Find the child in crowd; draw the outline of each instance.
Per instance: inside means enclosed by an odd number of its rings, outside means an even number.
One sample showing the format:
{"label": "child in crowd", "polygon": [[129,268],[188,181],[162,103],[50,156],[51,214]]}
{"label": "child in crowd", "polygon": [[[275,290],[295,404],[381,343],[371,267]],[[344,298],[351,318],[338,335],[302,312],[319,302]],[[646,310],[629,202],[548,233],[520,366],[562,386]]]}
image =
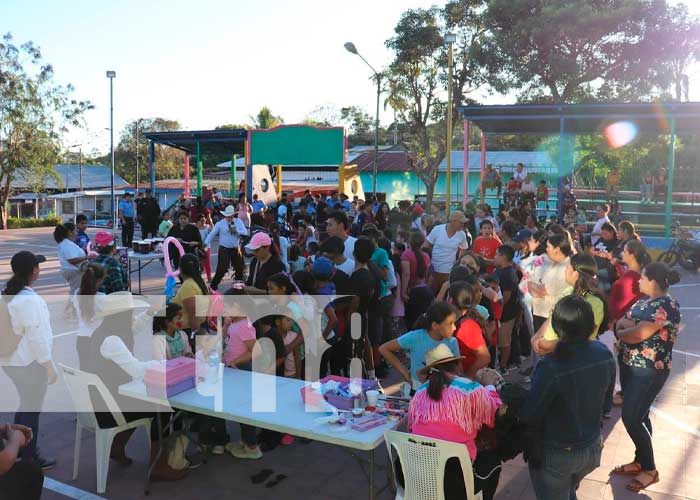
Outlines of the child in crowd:
{"label": "child in crowd", "polygon": [[187,336],[183,330],[181,330],[183,311],[181,306],[172,302],[166,306],[165,316],[154,316],[153,321],[154,347],[154,359],[160,360],[165,359],[172,359],[183,356],[193,358],[194,356]]}
{"label": "child in crowd", "polygon": [[306,263],[306,258],[302,254],[301,247],[297,244],[293,244],[289,247],[288,254],[288,259],[290,270],[290,274],[299,271],[304,270]]}
{"label": "child in crowd", "polygon": [[496,251],[502,243],[500,239],[494,235],[494,228],[493,223],[487,219],[481,221],[479,229],[480,231],[480,236],[474,241],[473,252],[479,255],[486,264],[487,266],[486,272],[490,274],[494,271],[495,267],[494,262]]}
{"label": "child in crowd", "polygon": [[579,208],[577,211],[576,223],[577,227],[577,231],[583,233],[587,232],[588,226],[588,221],[586,213],[583,208]]}
{"label": "child in crowd", "polygon": [[498,248],[495,259],[497,268],[496,273],[499,283],[499,288],[503,298],[502,300],[503,306],[500,323],[498,345],[501,354],[500,361],[501,373],[505,374],[507,370],[510,360],[511,348],[515,323],[521,309],[519,302],[520,298],[519,294],[518,277],[513,264],[514,251],[513,247],[507,245],[503,245]]}
{"label": "child in crowd", "polygon": [[641,203],[651,203],[653,200],[653,175],[647,170],[643,175],[641,181],[640,187]]}
{"label": "child in crowd", "polygon": [[577,221],[577,215],[575,207],[570,207],[564,217],[564,224],[568,226],[568,225],[575,224]]}
{"label": "child in crowd", "polygon": [[546,213],[548,209],[548,195],[549,197],[548,189],[546,184],[546,180],[542,179],[539,184],[537,188],[536,196],[537,204],[537,210],[538,216],[542,216],[546,217]]}
{"label": "child in crowd", "polygon": [[498,359],[497,352],[499,340],[499,331],[503,308],[502,294],[499,285],[499,281],[497,277],[493,275],[486,275],[483,279],[484,283],[488,285],[496,294],[496,299],[492,301],[493,332],[489,340],[489,347],[491,362],[489,367],[496,368],[498,364]]}
{"label": "child in crowd", "polygon": [[167,238],[168,235],[174,223],[170,219],[168,209],[162,213],[161,220],[158,227],[158,237],[163,238]]}
{"label": "child in crowd", "polygon": [[[320,375],[321,379],[328,374],[330,364],[330,372],[335,375],[339,375],[343,369],[344,361],[344,355],[341,349],[338,348],[338,338],[336,335],[335,328],[338,323],[337,315],[335,311],[334,304],[331,302],[327,304],[323,304],[323,313],[321,316],[321,335],[325,341],[331,347],[325,350],[321,358]],[[335,285],[332,280],[334,272],[334,266],[332,261],[325,257],[320,257],[313,263],[312,276],[315,282],[315,288],[314,295],[321,296],[332,296],[336,294]]]}
{"label": "child in crowd", "polygon": [[[207,246],[205,250],[200,250],[199,256],[206,274],[208,282],[211,282],[211,248]],[[207,223],[207,217],[203,214],[199,214],[196,224],[201,236],[203,243],[211,231],[212,226]]]}
{"label": "child in crowd", "polygon": [[75,243],[82,249],[87,252],[87,246],[90,241],[90,239],[86,232],[88,224],[88,220],[87,216],[83,214],[79,214],[76,218],[76,232]]}
{"label": "child in crowd", "polygon": [[394,332],[400,331],[401,327],[401,321],[405,316],[405,304],[401,295],[401,256],[406,249],[406,244],[396,242],[392,249],[391,259],[395,272],[395,276],[397,285],[392,291],[394,298],[391,314],[393,326],[392,328]]}

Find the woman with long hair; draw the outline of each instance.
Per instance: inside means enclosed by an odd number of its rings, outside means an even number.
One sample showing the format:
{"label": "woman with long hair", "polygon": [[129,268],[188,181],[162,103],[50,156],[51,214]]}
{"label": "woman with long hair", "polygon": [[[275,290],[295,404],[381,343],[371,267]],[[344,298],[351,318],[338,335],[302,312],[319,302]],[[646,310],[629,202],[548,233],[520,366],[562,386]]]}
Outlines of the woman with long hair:
{"label": "woman with long hair", "polygon": [[242,221],[246,228],[250,228],[250,218],[253,211],[252,206],[248,203],[247,198],[245,193],[240,193],[238,200],[238,218]]}
{"label": "woman with long hair", "polygon": [[450,301],[459,313],[456,325],[456,336],[459,346],[460,353],[463,357],[462,365],[465,376],[473,380],[479,370],[490,365],[490,356],[486,340],[486,323],[484,318],[477,308],[481,301],[482,295],[481,286],[475,277],[469,276],[470,280],[451,282],[449,291]]}
{"label": "woman with long hair", "polygon": [[42,457],[37,446],[40,414],[48,385],[56,382],[57,376],[52,359],[53,335],[48,307],[45,300],[30,287],[40,276],[40,264],[46,261],[44,256],[22,250],[13,256],[10,263],[13,274],[7,282],[2,294],[3,307],[7,307],[10,325],[3,325],[2,328],[10,328],[15,335],[21,338],[13,351],[1,360],[2,369],[15,386],[20,399],[19,408],[14,417],[14,423],[32,429],[32,438],[19,453],[23,461],[34,462],[44,470],[55,466],[56,460]]}
{"label": "woman with long hair", "polygon": [[406,326],[410,331],[416,321],[427,309],[434,298],[434,294],[427,281],[431,260],[427,253],[422,248],[426,238],[420,231],[412,230],[409,236],[408,247],[401,256],[401,296],[405,304],[405,318]]}
{"label": "woman with long hair", "polygon": [[573,253],[571,245],[570,237],[566,231],[565,234],[556,234],[549,236],[546,240],[546,256],[540,261],[535,263],[528,284],[528,289],[532,297],[533,321],[534,331],[538,332],[544,323],[549,317],[558,299],[565,294],[568,286],[565,277],[566,269],[569,264],[569,259]]}
{"label": "woman with long hair", "polygon": [[641,293],[647,297],[635,303],[625,317],[617,321],[616,331],[620,344],[622,362],[620,376],[624,399],[622,410],[622,419],[626,429],[635,446],[635,457],[632,462],[615,468],[613,474],[635,476],[627,485],[628,490],[638,492],[659,481],[659,474],[655,464],[652,442],[652,429],[649,413],[651,406],[667,380],[672,366],[672,351],[677,339],[681,320],[680,305],[669,294],[669,287],[680,280],[680,275],[662,262],[653,262],[643,269],[639,285]]}
{"label": "woman with long hair", "polygon": [[[380,346],[379,351],[386,361],[398,371],[404,380],[412,384],[414,389],[418,389],[421,384],[418,374],[426,353],[440,344],[445,344],[455,356],[459,356],[459,346],[454,336],[457,311],[453,306],[441,301],[435,301],[417,321],[413,330]],[[408,370],[394,353],[400,350],[408,351],[410,355],[410,367]]]}
{"label": "woman with long hair", "polygon": [[95,316],[95,301],[97,296],[104,296],[105,294],[99,291],[105,278],[105,269],[100,265],[96,263],[90,263],[84,269],[79,290],[71,297],[77,313],[78,319],[78,334],[76,340],[76,347],[80,367],[85,366],[89,351],[90,339],[94,331],[100,326],[102,319]]}
{"label": "woman with long hair", "polygon": [[609,299],[609,308],[611,320],[614,321],[621,319],[631,306],[641,298],[641,293],[639,287],[642,269],[651,263],[651,258],[644,245],[641,241],[630,239],[624,246],[621,255],[621,259],[626,269],[612,285],[610,290]]}
{"label": "woman with long hair", "polygon": [[290,269],[288,257],[288,250],[290,247],[290,240],[285,236],[281,236],[281,228],[278,222],[273,222],[268,226],[275,249],[286,269],[290,273]]}
{"label": "woman with long hair", "polygon": [[[74,242],[76,229],[74,223],[66,222],[68,223],[56,225],[53,234],[54,239],[58,245],[58,255],[61,267],[61,272],[65,280],[69,286],[69,295],[73,295],[79,289],[81,278],[81,270],[80,266],[88,260],[85,251]],[[72,316],[75,312],[72,307],[72,303],[69,299],[66,304],[66,314]]]}
{"label": "woman with long hair", "polygon": [[528,466],[535,495],[540,500],[576,498],[576,492],[582,479],[600,465],[601,449],[601,418],[605,393],[614,374],[614,361],[608,349],[599,342],[590,341],[591,332],[595,329],[594,313],[589,302],[582,296],[570,295],[557,302],[551,315],[553,328],[560,340],[553,354],[540,359],[533,373],[531,388],[519,413],[520,421],[540,431],[538,438],[530,443]]}
{"label": "woman with long hair", "polygon": [[379,230],[383,231],[388,228],[389,222],[390,208],[387,202],[382,202],[379,207],[375,216],[375,224]]}
{"label": "woman with long hair", "polygon": [[196,307],[196,296],[209,295],[209,290],[201,275],[199,260],[192,254],[185,254],[180,260],[180,278],[182,282],[175,296],[171,301],[183,307],[182,328],[188,336],[192,345],[194,351],[195,336],[205,318],[197,314]]}

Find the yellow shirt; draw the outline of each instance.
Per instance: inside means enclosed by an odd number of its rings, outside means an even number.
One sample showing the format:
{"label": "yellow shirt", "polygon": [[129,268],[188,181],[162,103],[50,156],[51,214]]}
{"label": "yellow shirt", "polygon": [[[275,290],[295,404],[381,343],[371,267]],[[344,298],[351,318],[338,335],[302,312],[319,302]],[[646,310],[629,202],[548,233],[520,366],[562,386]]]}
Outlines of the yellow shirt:
{"label": "yellow shirt", "polygon": [[[184,308],[184,303],[185,299],[203,294],[198,284],[192,279],[188,278],[181,285],[176,295],[171,301]],[[182,323],[182,329],[191,328],[191,327],[188,315],[183,310]]]}
{"label": "yellow shirt", "polygon": [[[584,294],[584,298],[591,306],[593,311],[595,327],[593,332],[589,337],[590,340],[596,340],[599,328],[604,318],[604,304],[597,296],[591,293]],[[544,340],[549,341],[558,341],[559,337],[553,328],[551,322],[550,322],[549,326],[543,337]]]}

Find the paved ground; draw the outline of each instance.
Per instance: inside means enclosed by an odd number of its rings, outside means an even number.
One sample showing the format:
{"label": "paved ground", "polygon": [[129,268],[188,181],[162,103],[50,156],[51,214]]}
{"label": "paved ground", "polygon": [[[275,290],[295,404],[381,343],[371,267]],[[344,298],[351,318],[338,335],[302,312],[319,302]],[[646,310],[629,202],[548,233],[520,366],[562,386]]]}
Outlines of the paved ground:
{"label": "paved ground", "polygon": [[[581,499],[615,499],[640,498],[659,499],[700,498],[700,352],[699,323],[700,319],[700,276],[687,274],[672,291],[683,307],[683,324],[676,350],[672,375],[655,404],[653,418],[655,451],[661,480],[643,495],[634,495],[624,489],[624,481],[617,478],[609,479],[608,472],[613,466],[633,459],[633,446],[620,420],[619,409],[614,410],[613,418],[605,424],[606,439],[601,467],[587,477],[578,493]],[[220,497],[280,499],[358,499],[367,497],[366,479],[354,459],[339,448],[319,443],[295,444],[266,453],[262,461],[242,462],[228,456],[212,457],[208,463],[193,471],[186,480],[173,484],[159,483],[153,486],[150,498],[174,500],[184,498]],[[80,475],[76,481],[71,481],[74,435],[74,419],[63,387],[59,384],[50,388],[48,400],[55,407],[66,406],[64,411],[46,414],[42,417],[40,444],[45,453],[59,458],[58,466],[46,474],[50,480],[43,499],[94,498],[95,486],[94,439],[88,433],[81,445]],[[42,268],[42,274],[35,288],[43,294],[66,294],[66,287],[58,271],[58,263],[50,229],[33,229],[0,232],[0,283],[9,276],[9,260],[14,253],[23,249],[45,254],[49,260]],[[142,499],[146,459],[145,434],[136,434],[127,449],[136,462],[130,468],[111,464],[105,497],[113,499]],[[534,499],[525,464],[519,459],[504,465],[497,499]],[[62,319],[61,314],[54,314],[55,359],[69,365],[77,363],[74,347],[76,324]],[[144,273],[144,293],[162,293],[164,274],[160,264],[154,263]],[[252,484],[251,476],[266,468],[288,477],[273,487]],[[386,463],[386,452],[383,447],[377,450],[378,463]],[[0,388],[13,387],[0,372]],[[1,390],[12,401],[14,389]],[[231,424],[229,430],[235,437],[238,433],[237,425]],[[385,491],[379,498],[388,499],[393,496]],[[11,402],[0,410],[12,410]],[[8,419],[8,415],[0,413],[0,420]],[[385,474],[378,470],[377,477],[383,479]]]}

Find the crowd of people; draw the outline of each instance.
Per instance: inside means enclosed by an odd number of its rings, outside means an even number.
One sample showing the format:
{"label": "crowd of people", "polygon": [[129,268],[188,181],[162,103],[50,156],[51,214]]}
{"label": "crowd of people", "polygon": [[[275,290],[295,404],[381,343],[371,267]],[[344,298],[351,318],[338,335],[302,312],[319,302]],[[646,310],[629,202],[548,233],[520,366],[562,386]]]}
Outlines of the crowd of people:
{"label": "crowd of people", "polygon": [[[351,359],[360,357],[366,378],[386,379],[393,369],[410,387],[413,395],[408,414],[409,429],[416,434],[464,443],[473,461],[477,488],[492,499],[498,482],[498,465],[523,451],[538,499],[575,498],[580,481],[601,463],[601,423],[611,415],[612,404],[622,405],[622,419],[636,450],[634,460],[611,471],[632,477],[627,487],[636,492],[658,481],[651,441],[650,406],[669,376],[681,312],[668,290],[680,277],[663,263],[652,263],[631,221],[611,222],[607,205],[600,205],[594,226],[578,217],[565,226],[538,218],[534,207],[516,206],[495,216],[488,205],[478,206],[472,217],[457,209],[447,215],[407,201],[394,208],[375,199],[364,201],[336,193],[325,198],[308,192],[298,201],[283,197],[274,208],[242,196],[227,204],[213,195],[193,201],[182,199],[161,215],[157,233],[178,238],[187,253],[171,252],[182,281],[166,310],[153,319],[153,334],[162,341],[155,357],[196,356],[201,332],[211,328],[211,318],[198,316],[195,303],[198,296],[222,293],[252,300],[261,295],[279,303],[279,313],[254,321],[245,307],[223,321],[225,365],[251,371],[256,339],[271,338],[275,347],[268,364],[270,372],[285,377],[305,378],[304,341],[309,334],[309,309],[320,296],[340,297],[322,305],[321,335],[329,347],[320,360],[319,374],[348,375]],[[115,236],[103,231],[94,236],[97,259],[85,255],[86,237],[81,218],[77,228],[67,223],[55,229],[62,272],[73,296],[81,333],[77,345],[82,370],[110,373],[108,387],[118,400],[117,385],[143,375],[147,363],[133,357],[133,332],[123,327],[132,321],[133,298],[128,293],[128,279],[115,256]],[[51,328],[25,312],[43,301],[32,289],[42,258],[22,251],[12,259],[13,276],[3,291],[15,331],[27,333],[3,367],[22,395],[28,370],[45,385],[56,379],[51,359]],[[294,437],[241,425],[241,442],[230,442],[224,422],[208,418],[199,431],[212,451],[250,460],[277,446],[293,444]],[[39,416],[17,413],[16,423],[32,429],[22,453],[44,465],[54,462],[41,457],[35,445]],[[461,470],[448,467],[445,488],[449,498],[464,498]],[[187,471],[172,470],[167,463],[156,464],[156,478],[181,479]],[[114,442],[112,458],[126,464],[127,434]],[[359,339],[350,334],[353,313],[361,316]],[[214,276],[207,263],[218,240],[218,258]],[[521,168],[520,190],[533,184]],[[518,386],[518,370],[530,389]]]}

